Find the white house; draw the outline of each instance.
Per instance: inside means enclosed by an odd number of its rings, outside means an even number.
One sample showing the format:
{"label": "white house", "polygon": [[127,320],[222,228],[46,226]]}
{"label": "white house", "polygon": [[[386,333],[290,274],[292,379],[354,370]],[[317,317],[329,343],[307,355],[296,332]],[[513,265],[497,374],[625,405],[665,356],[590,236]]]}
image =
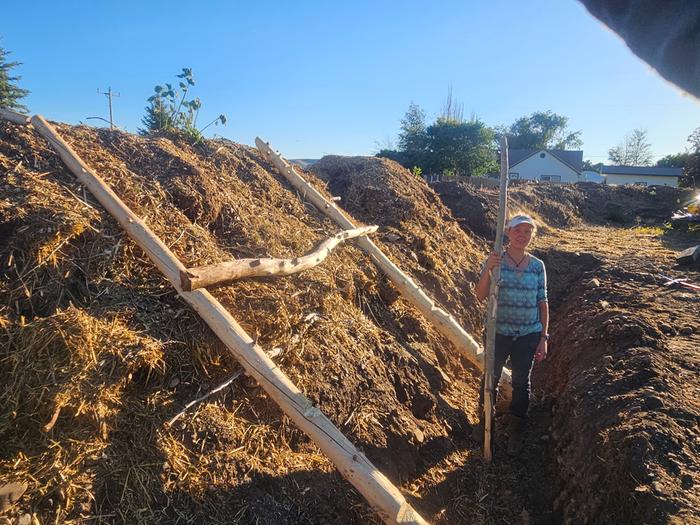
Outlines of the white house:
{"label": "white house", "polygon": [[682,175],[682,168],[650,167],[626,166],[603,166],[601,173],[606,179],[606,184],[617,185],[632,184],[646,186],[656,185],[665,186],[678,187],[678,180]]}
{"label": "white house", "polygon": [[581,181],[597,183],[602,184],[600,183],[605,183],[605,177],[601,175],[598,172],[590,170],[584,170],[580,173],[582,178]]}
{"label": "white house", "polygon": [[585,180],[581,174],[583,159],[583,151],[549,150],[509,150],[509,179],[520,179],[535,180],[543,182],[566,183],[573,183]]}

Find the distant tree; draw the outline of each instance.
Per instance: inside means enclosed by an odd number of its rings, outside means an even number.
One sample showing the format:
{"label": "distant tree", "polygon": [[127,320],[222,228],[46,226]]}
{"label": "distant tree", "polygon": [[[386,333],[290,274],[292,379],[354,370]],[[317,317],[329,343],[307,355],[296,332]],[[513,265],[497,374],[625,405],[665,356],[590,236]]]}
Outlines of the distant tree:
{"label": "distant tree", "polygon": [[395,145],[393,140],[390,134],[387,134],[383,140],[375,140],[375,146],[378,153],[384,150],[396,150]]}
{"label": "distant tree", "polygon": [[411,102],[407,111],[401,123],[398,141],[399,150],[402,155],[402,163],[408,168],[418,167],[422,168],[425,162],[425,157],[427,149],[427,136],[425,118],[425,112],[415,103]]}
{"label": "distant tree", "polygon": [[395,161],[407,168],[410,169],[403,152],[393,149],[383,148],[378,151],[375,155],[377,157],[387,158]]}
{"label": "distant tree", "polygon": [[692,156],[691,153],[686,152],[684,153],[671,154],[662,158],[657,161],[656,166],[661,167],[669,167],[684,168]]}
{"label": "distant tree", "polygon": [[608,153],[609,159],[613,164],[623,166],[647,166],[651,165],[653,156],[651,150],[651,145],[648,141],[647,135],[647,131],[643,129],[636,129],[627,134],[623,142],[617,146],[610,149]]}
{"label": "distant tree", "polygon": [[568,118],[550,111],[539,111],[518,119],[508,127],[501,127],[497,129],[497,140],[503,133],[507,136],[510,149],[558,149],[562,150],[580,148],[583,144],[580,131],[571,132],[568,128]]}
{"label": "distant tree", "polygon": [[443,105],[439,119],[446,122],[451,121],[462,123],[464,122],[463,109],[463,104],[460,103],[453,99],[453,90],[452,85],[449,85],[446,99]]}
{"label": "distant tree", "polygon": [[157,132],[174,133],[181,133],[196,142],[202,141],[203,137],[202,131],[212,125],[226,124],[226,116],[222,114],[201,129],[197,129],[197,118],[202,104],[199,98],[187,99],[190,90],[195,84],[191,68],[183,68],[182,73],[178,75],[180,91],[175,90],[171,84],[167,83],[163,86],[159,85],[155,86],[153,95],[147,99],[150,105],[146,107],[146,113],[142,120],[143,127],[138,130],[139,134],[146,135]]}
{"label": "distant tree", "polygon": [[428,146],[428,154],[427,173],[450,174],[460,176],[482,176],[492,171],[497,171],[498,167],[496,153],[494,147],[494,131],[476,118],[465,122],[439,117],[435,123],[427,128]]}
{"label": "distant tree", "polygon": [[589,160],[584,160],[582,164],[582,170],[600,172],[600,171],[604,164],[600,162],[594,164]]}
{"label": "distant tree", "polygon": [[695,153],[700,153],[700,127],[698,127],[690,135],[687,140],[690,145],[691,151]]}
{"label": "distant tree", "polygon": [[412,101],[401,122],[397,150],[387,147],[381,148],[376,155],[397,161],[417,175],[449,174],[463,176],[481,176],[491,171],[497,171],[498,167],[495,150],[494,131],[474,116],[468,121],[464,121],[462,106],[454,101],[450,87],[441,114],[433,124],[426,127],[426,113]]}
{"label": "distant tree", "polygon": [[7,59],[9,52],[0,47],[0,108],[2,108],[24,112],[29,110],[22,104],[18,101],[30,94],[28,90],[18,87],[16,83],[21,77],[12,75],[11,70],[20,65],[20,62],[8,62]]}
{"label": "distant tree", "polygon": [[684,152],[668,155],[658,160],[656,165],[660,167],[669,167],[682,168],[683,174],[679,182],[681,186],[696,187],[700,178],[700,128],[696,128],[687,139],[689,145]]}
{"label": "distant tree", "polygon": [[688,187],[698,187],[698,183],[700,182],[700,126],[691,133],[687,140],[690,146],[688,149],[689,156],[683,168],[683,172],[684,176],[681,180],[681,185]]}

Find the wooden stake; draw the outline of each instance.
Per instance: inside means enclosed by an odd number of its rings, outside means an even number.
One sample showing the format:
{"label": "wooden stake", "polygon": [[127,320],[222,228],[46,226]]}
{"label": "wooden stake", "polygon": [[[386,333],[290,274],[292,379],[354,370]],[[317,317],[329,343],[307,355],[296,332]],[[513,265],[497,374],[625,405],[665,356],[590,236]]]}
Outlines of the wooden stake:
{"label": "wooden stake", "polygon": [[[392,282],[404,297],[430,321],[454,346],[459,352],[479,368],[483,369],[483,351],[480,345],[458,324],[454,318],[437,304],[406,274],[397,267],[370,239],[364,237],[358,239],[357,243]],[[348,229],[355,228],[355,224],[347,217],[335,203],[329,200],[301,176],[283,157],[260,138],[256,138],[256,146],[262,155],[276,166],[281,173],[299,192],[322,212],[342,227]],[[504,369],[502,382],[505,393],[510,393],[511,373]]]}
{"label": "wooden stake", "polygon": [[[500,276],[500,265],[491,270],[489,296],[487,310],[487,320],[484,377],[484,457],[487,462],[492,461],[492,444],[495,397],[494,371],[497,304]],[[500,180],[499,207],[495,241],[493,251],[500,254],[503,248],[503,240],[507,203],[508,172],[509,168],[507,138],[503,135],[500,143],[501,153]]]}
{"label": "wooden stake", "polygon": [[201,288],[219,285],[238,279],[248,277],[288,276],[319,265],[337,245],[348,239],[370,234],[376,232],[378,226],[369,226],[350,230],[345,230],[325,240],[312,252],[304,256],[291,259],[259,258],[240,259],[201,267],[188,269],[181,274],[181,285],[183,290],[190,291]]}
{"label": "wooden stake", "polygon": [[72,172],[88,189],[108,212],[113,216],[164,275],[184,300],[192,306],[229,349],[245,369],[247,374],[251,375],[299,428],[305,432],[334,463],[342,475],[363,495],[386,524],[426,524],[425,520],[411,507],[399,491],[333,424],[320,410],[311,403],[242,328],[224,307],[206,290],[184,291],[180,288],[180,273],[186,269],[170,250],[139,217],[130,210],[98,175],[89,168],[43,117],[36,115],[30,121],[41,136],[48,140]]}

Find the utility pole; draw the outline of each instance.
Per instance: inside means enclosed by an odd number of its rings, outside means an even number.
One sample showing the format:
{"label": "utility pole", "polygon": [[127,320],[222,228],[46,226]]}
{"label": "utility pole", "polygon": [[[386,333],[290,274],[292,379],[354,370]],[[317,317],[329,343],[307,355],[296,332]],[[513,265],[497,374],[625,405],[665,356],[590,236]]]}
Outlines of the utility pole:
{"label": "utility pole", "polygon": [[114,93],[111,89],[111,85],[106,92],[101,92],[98,87],[97,94],[103,94],[108,97],[109,105],[109,117],[110,129],[114,129],[113,119],[112,98],[114,97],[118,97],[121,95],[118,93]]}

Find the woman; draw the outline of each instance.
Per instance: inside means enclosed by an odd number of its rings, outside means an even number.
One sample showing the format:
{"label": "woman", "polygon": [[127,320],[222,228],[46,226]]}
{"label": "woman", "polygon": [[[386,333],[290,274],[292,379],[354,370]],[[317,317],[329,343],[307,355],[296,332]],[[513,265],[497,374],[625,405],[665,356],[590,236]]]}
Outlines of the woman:
{"label": "woman", "polygon": [[494,381],[497,385],[507,358],[511,359],[513,396],[510,408],[511,420],[508,453],[515,456],[523,447],[523,429],[528,408],[530,391],[530,376],[534,359],[540,361],[546,358],[547,350],[549,313],[546,286],[546,270],[543,262],[526,251],[536,231],[536,224],[530,215],[519,214],[513,217],[508,223],[505,230],[509,243],[503,254],[492,253],[486,261],[476,288],[476,296],[481,301],[488,296],[492,269],[499,265],[501,269],[496,325]]}

